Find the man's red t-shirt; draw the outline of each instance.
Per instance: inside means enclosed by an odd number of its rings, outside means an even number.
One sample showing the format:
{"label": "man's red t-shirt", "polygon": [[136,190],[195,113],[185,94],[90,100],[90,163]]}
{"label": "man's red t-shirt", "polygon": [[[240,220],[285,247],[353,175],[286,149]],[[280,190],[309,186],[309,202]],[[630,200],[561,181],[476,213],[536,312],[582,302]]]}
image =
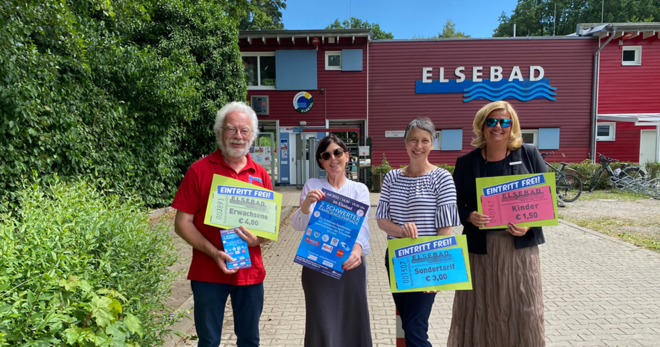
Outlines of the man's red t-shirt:
{"label": "man's red t-shirt", "polygon": [[[186,213],[194,215],[193,221],[196,228],[219,250],[223,250],[219,228],[203,224],[212,183],[213,175],[217,174],[249,183],[272,190],[272,185],[270,177],[264,168],[254,162],[248,154],[246,166],[238,173],[225,162],[219,149],[210,155],[193,163],[184,177],[172,204],[173,208]],[[248,285],[262,283],[265,277],[265,271],[260,246],[249,247],[252,268],[239,269],[237,273],[230,275],[223,273],[214,260],[203,252],[193,248],[193,256],[188,276],[188,280],[239,285]]]}

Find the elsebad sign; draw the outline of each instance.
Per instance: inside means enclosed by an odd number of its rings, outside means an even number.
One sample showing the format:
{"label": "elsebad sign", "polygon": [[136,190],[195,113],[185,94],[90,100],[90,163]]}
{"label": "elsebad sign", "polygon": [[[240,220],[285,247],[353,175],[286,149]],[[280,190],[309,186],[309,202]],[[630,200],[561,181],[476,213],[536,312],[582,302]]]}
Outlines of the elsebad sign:
{"label": "elsebad sign", "polygon": [[314,102],[313,98],[310,93],[303,91],[296,94],[293,99],[293,106],[295,110],[301,113],[305,113],[311,110],[313,106]]}
{"label": "elsebad sign", "polygon": [[[551,87],[549,78],[544,78],[545,71],[542,66],[530,66],[526,69],[519,66],[514,66],[506,72],[502,66],[492,66],[488,68],[481,66],[475,66],[471,67],[459,66],[452,71],[455,78],[451,79],[444,76],[449,76],[450,72],[446,72],[444,66],[437,69],[430,67],[422,67],[422,79],[416,81],[415,90],[416,94],[447,93],[464,93],[464,102],[482,99],[493,101],[505,99],[517,99],[521,101],[528,101],[534,99],[544,99],[555,101],[557,87]],[[466,79],[466,71],[471,71],[472,79]],[[527,78],[523,77],[523,69],[528,71]]]}

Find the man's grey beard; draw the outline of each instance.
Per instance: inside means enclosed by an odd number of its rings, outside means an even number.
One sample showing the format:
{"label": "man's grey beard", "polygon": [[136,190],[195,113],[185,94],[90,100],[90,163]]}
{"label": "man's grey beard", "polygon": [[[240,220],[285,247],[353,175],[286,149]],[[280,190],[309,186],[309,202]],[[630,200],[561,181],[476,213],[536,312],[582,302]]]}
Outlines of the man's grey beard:
{"label": "man's grey beard", "polygon": [[[221,142],[220,148],[223,155],[233,158],[239,158],[243,157],[247,155],[249,151],[249,141],[232,139],[227,139],[227,142]],[[233,143],[240,144],[244,144],[244,148],[239,149],[235,149],[229,146],[229,144],[235,144]]]}

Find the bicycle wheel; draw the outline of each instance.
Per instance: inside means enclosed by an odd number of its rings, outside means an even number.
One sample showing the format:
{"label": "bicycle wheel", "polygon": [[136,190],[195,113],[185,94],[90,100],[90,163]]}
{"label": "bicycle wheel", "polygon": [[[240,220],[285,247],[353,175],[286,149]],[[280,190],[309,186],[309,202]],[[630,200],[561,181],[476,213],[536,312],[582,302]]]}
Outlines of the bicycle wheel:
{"label": "bicycle wheel", "polygon": [[580,179],[576,175],[569,173],[565,173],[561,176],[560,176],[556,183],[557,194],[560,199],[565,202],[572,202],[577,200],[581,194],[582,190],[582,183]]}
{"label": "bicycle wheel", "polygon": [[623,175],[624,177],[629,176],[633,179],[640,178],[644,178],[645,174],[639,167],[628,167],[623,170]]}

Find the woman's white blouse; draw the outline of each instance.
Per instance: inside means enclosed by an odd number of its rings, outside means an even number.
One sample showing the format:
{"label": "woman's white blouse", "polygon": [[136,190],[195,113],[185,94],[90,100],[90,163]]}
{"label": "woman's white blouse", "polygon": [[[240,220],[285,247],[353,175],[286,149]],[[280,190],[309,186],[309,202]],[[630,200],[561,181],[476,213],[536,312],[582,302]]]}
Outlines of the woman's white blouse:
{"label": "woman's white blouse", "polygon": [[[369,193],[368,189],[364,184],[352,181],[347,181],[340,189],[336,189],[329,184],[326,178],[318,179],[312,178],[308,180],[303,188],[300,199],[301,207],[308,193],[313,189],[326,189],[363,203],[370,207]],[[365,218],[357,238],[356,242],[362,246],[362,255],[367,255],[370,250],[369,239],[370,235],[367,218]],[[300,231],[304,231],[310,219],[311,215],[306,215],[298,207],[292,218],[291,223],[294,229]],[[310,206],[310,210],[314,209],[316,202]],[[370,216],[368,210],[366,216]]]}

